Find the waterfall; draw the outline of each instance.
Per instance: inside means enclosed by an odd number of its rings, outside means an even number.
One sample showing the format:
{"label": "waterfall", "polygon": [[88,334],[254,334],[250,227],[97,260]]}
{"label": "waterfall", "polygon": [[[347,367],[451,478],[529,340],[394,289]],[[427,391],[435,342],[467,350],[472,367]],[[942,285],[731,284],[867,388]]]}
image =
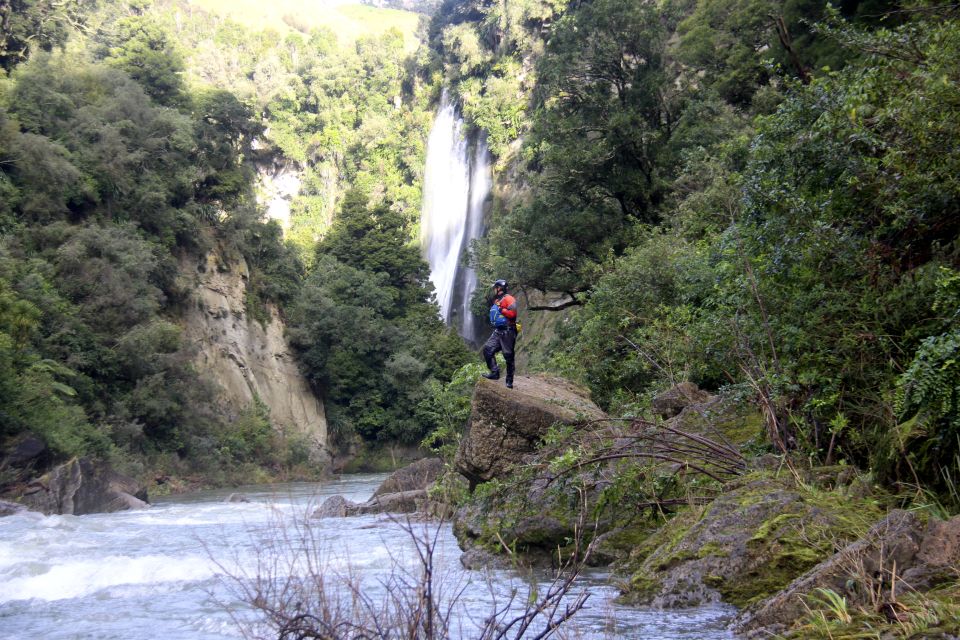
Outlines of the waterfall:
{"label": "waterfall", "polygon": [[[483,235],[484,206],[492,186],[489,151],[485,136],[481,136],[475,147],[471,165],[469,204],[466,219],[466,232],[463,247],[468,248],[471,241]],[[471,299],[477,285],[477,275],[472,265],[461,269],[457,279],[462,295],[460,310],[461,315],[460,334],[469,340],[475,340],[481,327],[477,326],[476,317],[470,309]]]}
{"label": "waterfall", "polygon": [[461,265],[461,257],[471,241],[481,236],[483,229],[483,208],[491,187],[489,152],[482,135],[476,142],[470,155],[470,142],[464,134],[465,126],[445,90],[428,140],[424,187],[424,198],[421,220],[421,244],[431,270],[431,277],[444,321],[457,326],[465,338],[475,341],[477,329],[470,308],[470,298],[476,286],[476,275],[473,269]]}

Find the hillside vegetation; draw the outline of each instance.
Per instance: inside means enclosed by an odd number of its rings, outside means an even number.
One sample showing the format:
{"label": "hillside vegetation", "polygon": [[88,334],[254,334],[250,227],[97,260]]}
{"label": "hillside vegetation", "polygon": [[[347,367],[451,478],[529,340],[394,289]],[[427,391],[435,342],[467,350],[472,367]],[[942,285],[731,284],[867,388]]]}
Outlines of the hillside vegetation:
{"label": "hillside vegetation", "polygon": [[[441,327],[416,244],[425,141],[440,88],[448,84],[471,125],[484,131],[496,159],[497,182],[487,235],[471,252],[483,280],[507,277],[518,291],[547,291],[565,315],[553,344],[538,343],[544,367],[586,383],[606,411],[640,416],[654,393],[684,379],[754,404],[764,413],[765,434],[751,445],[757,451],[858,466],[951,512],[959,508],[960,422],[958,203],[960,192],[960,30],[957,5],[923,1],[849,0],[835,5],[809,0],[736,0],[445,2],[424,29],[413,14],[279,2],[268,6],[179,2],[72,2],[54,5],[15,3],[6,11],[0,50],[0,220],[3,437],[29,430],[43,433],[59,455],[83,452],[216,458],[234,430],[210,413],[177,333],[176,257],[223,241],[251,263],[249,309],[261,318],[265,304],[280,304],[307,377],[329,400],[330,423],[343,441],[414,442],[433,430],[438,447],[462,424],[465,394],[476,372],[462,343]],[[255,171],[280,163],[303,177],[286,237],[262,220],[254,198]],[[236,445],[250,461],[263,455]]]}
{"label": "hillside vegetation", "polygon": [[815,462],[858,464],[882,479],[960,508],[957,477],[960,460],[960,370],[957,365],[958,269],[960,98],[960,29],[957,6],[923,2],[788,2],[709,0],[638,3],[604,0],[572,4],[532,1],[521,3],[445,3],[430,32],[468,117],[488,131],[500,165],[520,189],[496,204],[489,234],[473,251],[484,277],[507,277],[520,288],[565,293],[554,306],[567,309],[559,337],[546,348],[547,367],[586,382],[604,407],[618,414],[641,414],[655,391],[685,379],[753,402],[765,413],[766,433],[758,447],[780,453],[795,452]]}
{"label": "hillside vegetation", "polygon": [[422,21],[426,21],[426,17],[415,13],[393,9],[380,9],[358,4],[345,4],[307,1],[303,0],[281,0],[267,4],[253,0],[239,0],[226,2],[219,0],[193,0],[185,5],[186,10],[199,9],[209,14],[234,21],[251,30],[259,31],[270,29],[284,36],[294,32],[309,33],[312,29],[325,28],[336,34],[341,44],[348,45],[363,37],[382,35],[390,30],[398,30],[403,36],[405,49],[409,52],[415,51],[420,44],[416,33]]}
{"label": "hillside vegetation", "polygon": [[[224,254],[223,270],[243,256],[249,266],[247,315],[267,321],[266,305],[278,306],[303,354],[303,369],[318,394],[327,395],[331,429],[346,443],[358,435],[371,441],[417,441],[433,424],[419,407],[434,383],[464,362],[464,347],[442,327],[414,238],[420,199],[419,185],[430,88],[419,81],[402,32],[393,27],[400,12],[349,8],[365,25],[344,42],[328,28],[275,29],[252,27],[178,3],[69,2],[54,6],[26,4],[4,22],[0,116],[0,439],[5,443],[32,432],[48,445],[52,462],[78,454],[106,458],[123,470],[152,480],[172,474],[203,483],[241,482],[260,478],[314,475],[323,469],[309,467],[302,444],[271,427],[269,408],[255,401],[235,418],[222,415],[214,403],[215,391],[193,368],[194,349],[182,336],[183,307],[191,293],[178,265],[215,247]],[[292,162],[303,174],[305,185],[287,241],[276,224],[264,222],[255,197],[257,171],[276,162]],[[325,245],[316,246],[349,191],[353,194]],[[351,238],[372,232],[359,255]],[[0,485],[20,479],[13,470],[4,470]]]}

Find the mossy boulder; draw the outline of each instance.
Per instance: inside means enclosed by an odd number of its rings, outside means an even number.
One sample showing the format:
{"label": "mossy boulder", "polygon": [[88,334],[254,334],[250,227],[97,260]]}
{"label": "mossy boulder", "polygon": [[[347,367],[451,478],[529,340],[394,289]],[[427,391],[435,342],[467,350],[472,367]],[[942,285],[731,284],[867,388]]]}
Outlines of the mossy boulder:
{"label": "mossy boulder", "polygon": [[577,492],[566,483],[553,484],[548,479],[529,474],[514,477],[510,484],[492,483],[484,485],[455,513],[452,528],[462,549],[467,552],[461,561],[469,568],[484,566],[500,566],[511,556],[516,556],[508,562],[518,561],[523,564],[546,565],[554,563],[560,554],[569,551],[576,535],[577,518],[580,508]]}
{"label": "mossy boulder", "polygon": [[721,442],[728,442],[737,446],[763,439],[765,434],[762,416],[755,407],[736,398],[713,395],[698,390],[697,394],[677,408],[677,412],[663,422],[664,426],[684,432],[702,435]]}
{"label": "mossy boulder", "polygon": [[827,492],[797,483],[791,478],[778,478],[762,473],[754,473],[728,484],[722,494],[707,506],[692,507],[672,520],[637,548],[621,569],[628,577],[621,587],[626,601],[664,607],[683,607],[721,600],[742,607],[778,591],[833,552],[837,541],[850,540],[880,516],[876,505],[849,496],[841,490]]}
{"label": "mossy boulder", "polygon": [[[857,627],[869,626],[874,629],[885,622],[897,624],[899,616],[910,619],[910,607],[901,604],[913,601],[915,613],[924,617],[924,624],[940,630],[928,637],[950,637],[939,633],[946,626],[954,634],[960,630],[960,608],[955,607],[952,624],[940,613],[933,616],[924,615],[924,593],[939,590],[944,584],[956,591],[960,564],[960,515],[947,521],[931,519],[927,523],[919,513],[895,509],[876,522],[864,535],[803,574],[781,591],[741,612],[735,622],[736,630],[747,637],[769,637],[773,634],[787,634],[793,637],[806,637],[804,621],[809,618],[810,608],[818,606],[811,597],[828,590],[843,598],[844,605],[854,620],[847,622],[849,637],[860,637]],[[876,616],[865,625],[855,618]],[[895,614],[884,620],[883,614]]]}
{"label": "mossy boulder", "polygon": [[[597,420],[603,414],[583,402],[585,392],[561,380],[540,378],[531,392],[541,397],[532,403],[524,395],[512,397],[498,385],[482,380],[475,392],[470,432],[458,455],[458,470],[480,486],[454,516],[454,532],[466,553],[463,561],[470,566],[502,564],[503,556],[513,555],[510,561],[537,564],[554,563],[561,557],[590,545],[589,563],[602,566],[625,560],[662,522],[662,499],[671,505],[689,491],[719,490],[719,483],[688,471],[680,458],[666,462],[662,457],[643,457],[638,433],[661,443],[684,440],[679,433],[645,423]],[[737,445],[755,437],[763,429],[756,410],[735,400],[698,393],[662,426],[713,440],[727,446],[734,460]],[[621,446],[639,455],[576,466],[578,460],[588,460],[596,450],[614,451]],[[580,400],[550,401],[561,393],[568,398],[571,393]],[[584,415],[594,419],[571,427],[570,420],[583,420]],[[470,472],[463,470],[469,459],[474,466]],[[492,475],[496,481],[477,482]],[[537,409],[545,403],[550,412]],[[484,475],[476,472],[483,465]]]}

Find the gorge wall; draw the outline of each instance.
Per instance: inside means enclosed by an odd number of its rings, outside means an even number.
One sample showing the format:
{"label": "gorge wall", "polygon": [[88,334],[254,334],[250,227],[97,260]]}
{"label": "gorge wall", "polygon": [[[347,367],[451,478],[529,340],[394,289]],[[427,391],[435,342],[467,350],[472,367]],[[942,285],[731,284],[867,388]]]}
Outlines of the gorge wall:
{"label": "gorge wall", "polygon": [[275,308],[269,305],[269,322],[263,325],[248,315],[244,304],[249,273],[243,257],[225,259],[223,250],[215,248],[201,259],[181,260],[181,275],[191,281],[192,294],[184,318],[184,336],[194,349],[197,370],[217,385],[220,391],[219,403],[225,415],[233,418],[258,398],[269,408],[271,423],[288,434],[299,434],[307,443],[316,462],[327,462],[327,424],[322,401],[315,395],[300,372],[284,335],[284,324]]}

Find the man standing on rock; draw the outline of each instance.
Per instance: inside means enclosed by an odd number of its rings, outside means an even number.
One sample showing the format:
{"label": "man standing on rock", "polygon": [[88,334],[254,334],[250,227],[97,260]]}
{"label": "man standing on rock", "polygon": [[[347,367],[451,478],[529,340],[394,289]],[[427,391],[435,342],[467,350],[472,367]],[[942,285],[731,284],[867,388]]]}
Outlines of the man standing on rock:
{"label": "man standing on rock", "polygon": [[507,293],[508,284],[504,279],[499,279],[493,284],[494,294],[489,313],[489,320],[494,329],[490,337],[485,344],[482,352],[490,373],[482,375],[489,380],[498,380],[501,374],[495,356],[498,352],[502,351],[506,364],[506,387],[512,389],[515,368],[514,363],[514,348],[518,333],[517,314],[517,303],[515,298]]}

